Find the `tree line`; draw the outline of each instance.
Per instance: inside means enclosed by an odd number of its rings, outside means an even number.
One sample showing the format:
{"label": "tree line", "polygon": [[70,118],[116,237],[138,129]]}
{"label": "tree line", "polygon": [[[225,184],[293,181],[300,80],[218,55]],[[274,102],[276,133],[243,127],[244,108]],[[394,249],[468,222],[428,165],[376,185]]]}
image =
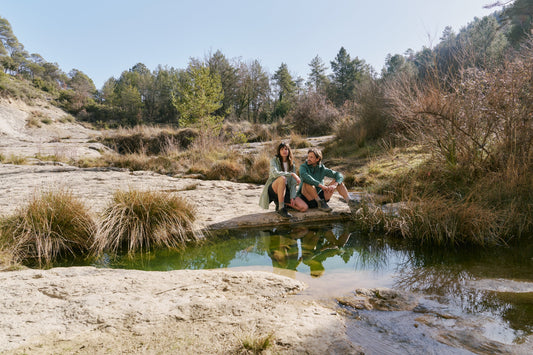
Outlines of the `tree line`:
{"label": "tree line", "polygon": [[518,46],[531,32],[533,0],[518,0],[503,4],[495,2],[494,6],[506,5],[489,16],[476,18],[457,33],[447,26],[436,45],[416,51],[409,49],[404,54],[388,54],[383,69],[378,73],[362,59],[350,55],[343,46],[328,64],[318,55],[310,60],[307,78],[295,77],[284,62],[273,74],[268,73],[258,60],[229,59],[219,50],[202,58],[192,58],[185,69],[160,65],[152,71],[141,62],[122,72],[118,78],[110,77],[98,91],[90,77],[80,70],[72,69],[68,74],[62,71],[57,64],[48,62],[38,54],[29,54],[17,39],[7,19],[0,18],[0,64],[3,74],[29,81],[36,87],[52,94],[57,103],[80,119],[110,125],[171,124],[183,127],[199,123],[206,118],[213,123],[227,120],[244,120],[255,123],[272,123],[282,118],[301,119],[313,110],[319,121],[331,116],[337,118],[351,113],[363,86],[368,84],[383,85],[402,76],[409,76],[420,81],[429,80],[435,71],[444,76],[458,75],[462,66],[485,68],[502,63],[510,49]]}

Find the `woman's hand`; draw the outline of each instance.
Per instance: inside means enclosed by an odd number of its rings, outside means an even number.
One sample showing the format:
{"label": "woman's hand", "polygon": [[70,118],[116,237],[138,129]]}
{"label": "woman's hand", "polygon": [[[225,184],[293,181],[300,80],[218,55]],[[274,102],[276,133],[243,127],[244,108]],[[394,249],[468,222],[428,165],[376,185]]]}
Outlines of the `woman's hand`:
{"label": "woman's hand", "polygon": [[300,184],[301,180],[297,174],[295,173],[291,173],[291,174],[295,180],[297,184]]}

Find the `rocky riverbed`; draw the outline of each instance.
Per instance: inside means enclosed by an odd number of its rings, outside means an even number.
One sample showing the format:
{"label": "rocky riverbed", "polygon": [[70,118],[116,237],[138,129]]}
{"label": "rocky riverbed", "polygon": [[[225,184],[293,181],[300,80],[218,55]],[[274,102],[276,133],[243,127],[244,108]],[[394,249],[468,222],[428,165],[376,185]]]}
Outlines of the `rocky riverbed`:
{"label": "rocky riverbed", "polygon": [[[300,281],[269,272],[218,270],[153,272],[76,267],[45,270],[20,270],[0,273],[0,352],[36,354],[63,353],[67,354],[226,353],[246,352],[246,344],[270,340],[266,353],[350,354],[355,353],[487,353],[529,353],[533,347],[531,335],[518,345],[493,341],[482,332],[483,319],[466,319],[440,311],[440,306],[425,299],[423,295],[405,294],[395,290],[360,290],[333,297],[314,299],[300,295],[307,286]],[[95,215],[103,209],[117,189],[150,189],[177,193],[193,203],[198,211],[198,228],[233,228],[346,219],[348,207],[337,195],[329,203],[334,210],[331,214],[318,211],[297,214],[289,221],[281,219],[273,210],[266,211],[257,206],[262,187],[258,185],[167,176],[149,172],[132,172],[116,169],[85,169],[41,161],[34,156],[51,154],[72,157],[98,156],[105,148],[92,142],[95,132],[64,119],[65,113],[44,103],[34,106],[2,99],[0,103],[0,154],[6,157],[14,155],[28,157],[29,165],[0,164],[0,214],[10,214],[41,190],[65,188],[86,203]],[[533,292],[531,283],[489,280],[472,286],[482,289],[496,285],[512,292],[528,295]],[[26,125],[30,117],[48,117],[52,122],[37,128]]]}

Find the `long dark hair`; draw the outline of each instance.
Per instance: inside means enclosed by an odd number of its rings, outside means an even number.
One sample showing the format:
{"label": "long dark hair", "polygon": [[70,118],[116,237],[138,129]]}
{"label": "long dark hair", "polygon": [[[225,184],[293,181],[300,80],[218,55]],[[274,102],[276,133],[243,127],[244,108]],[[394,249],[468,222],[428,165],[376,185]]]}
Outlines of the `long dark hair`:
{"label": "long dark hair", "polygon": [[287,147],[289,153],[287,157],[288,165],[288,171],[292,171],[294,166],[294,162],[292,150],[291,149],[289,143],[283,142],[281,142],[278,147],[277,149],[276,156],[279,160],[280,161],[280,165],[283,169],[284,168],[283,164],[283,160],[281,156],[280,152],[282,148]]}

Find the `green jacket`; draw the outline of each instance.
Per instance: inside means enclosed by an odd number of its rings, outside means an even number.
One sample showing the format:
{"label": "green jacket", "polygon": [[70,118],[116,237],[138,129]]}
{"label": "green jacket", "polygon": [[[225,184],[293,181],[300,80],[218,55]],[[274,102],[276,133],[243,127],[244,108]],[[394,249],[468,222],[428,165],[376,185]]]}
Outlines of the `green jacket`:
{"label": "green jacket", "polygon": [[269,176],[263,189],[262,193],[260,197],[259,204],[262,208],[267,209],[269,208],[268,188],[272,182],[276,179],[281,176],[285,176],[287,179],[287,183],[289,187],[290,195],[291,200],[296,197],[297,183],[293,176],[291,174],[296,172],[295,165],[292,171],[287,172],[282,170],[281,164],[278,158],[276,156],[270,160],[270,165]]}
{"label": "green jacket", "polygon": [[297,195],[301,195],[302,186],[304,182],[305,183],[317,187],[317,192],[321,191],[320,190],[317,185],[324,184],[324,177],[329,177],[333,179],[338,183],[342,183],[344,178],[342,174],[340,173],[325,167],[322,163],[319,163],[315,166],[308,165],[306,161],[304,163],[300,165],[299,171],[299,175],[302,182],[298,190]]}

